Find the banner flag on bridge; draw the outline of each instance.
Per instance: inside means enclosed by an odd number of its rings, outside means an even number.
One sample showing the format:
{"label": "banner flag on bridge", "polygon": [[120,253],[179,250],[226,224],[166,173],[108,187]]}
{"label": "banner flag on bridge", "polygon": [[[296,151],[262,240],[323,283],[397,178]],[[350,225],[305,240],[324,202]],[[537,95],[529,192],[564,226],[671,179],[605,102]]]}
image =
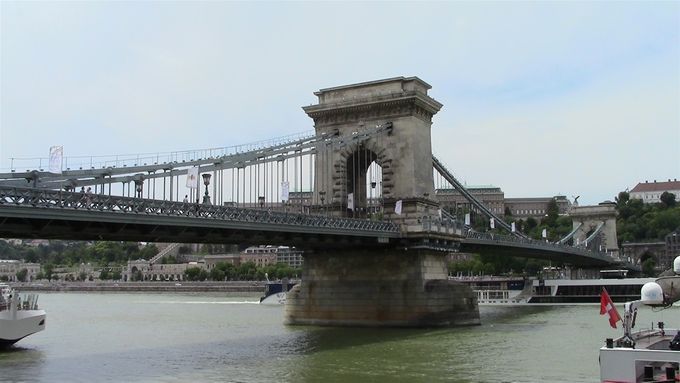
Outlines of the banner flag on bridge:
{"label": "banner flag on bridge", "polygon": [[465,216],[465,224],[466,226],[470,226],[471,219],[470,217],[470,213],[466,213]]}
{"label": "banner flag on bridge", "polygon": [[284,202],[289,200],[289,182],[287,181],[282,181],[281,184],[281,200]]}
{"label": "banner flag on bridge", "polygon": [[186,187],[194,189],[198,189],[198,176],[199,171],[198,167],[194,167],[187,170],[187,174]]}
{"label": "banner flag on bridge", "polygon": [[495,229],[495,220],[494,218],[490,218],[490,227],[491,229]]}
{"label": "banner flag on bridge", "polygon": [[402,213],[402,200],[397,200],[395,206],[395,212],[397,215],[401,215]]}
{"label": "banner flag on bridge", "polygon": [[547,238],[547,229],[543,229],[542,234],[542,238]]}
{"label": "banner flag on bridge", "polygon": [[51,173],[62,174],[63,146],[50,146],[49,161],[49,167],[48,171]]}
{"label": "banner flag on bridge", "polygon": [[515,222],[512,222],[511,225],[511,230],[513,233],[516,232],[516,227]]}
{"label": "banner flag on bridge", "polygon": [[347,198],[347,209],[352,210],[354,210],[355,205],[354,204],[354,193],[348,193]]}

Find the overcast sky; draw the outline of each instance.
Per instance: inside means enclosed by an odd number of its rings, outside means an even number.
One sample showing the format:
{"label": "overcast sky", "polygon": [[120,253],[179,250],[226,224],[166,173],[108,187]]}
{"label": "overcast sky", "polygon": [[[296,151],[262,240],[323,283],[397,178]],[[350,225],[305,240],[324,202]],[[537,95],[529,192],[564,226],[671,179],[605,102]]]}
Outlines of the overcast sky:
{"label": "overcast sky", "polygon": [[641,181],[680,178],[680,2],[377,2],[373,3],[203,2],[24,2],[0,1],[0,171],[10,168],[10,157],[46,157],[51,145],[64,145],[65,156],[159,152],[229,146],[313,130],[312,122],[299,107],[317,102],[313,92],[323,88],[398,76],[417,76],[432,85],[430,95],[445,106],[433,119],[433,151],[463,182],[501,186],[507,198],[581,194],[580,203],[598,203]]}

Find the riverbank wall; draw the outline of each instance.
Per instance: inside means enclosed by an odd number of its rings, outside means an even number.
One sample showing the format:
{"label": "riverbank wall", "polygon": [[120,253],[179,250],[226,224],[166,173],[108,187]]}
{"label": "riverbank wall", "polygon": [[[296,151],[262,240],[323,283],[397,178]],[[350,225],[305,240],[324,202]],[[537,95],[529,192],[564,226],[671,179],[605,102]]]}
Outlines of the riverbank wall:
{"label": "riverbank wall", "polygon": [[70,292],[176,292],[180,293],[201,292],[248,293],[262,293],[264,290],[265,283],[258,281],[242,281],[214,282],[209,282],[43,282],[21,283],[13,283],[10,285],[18,291]]}

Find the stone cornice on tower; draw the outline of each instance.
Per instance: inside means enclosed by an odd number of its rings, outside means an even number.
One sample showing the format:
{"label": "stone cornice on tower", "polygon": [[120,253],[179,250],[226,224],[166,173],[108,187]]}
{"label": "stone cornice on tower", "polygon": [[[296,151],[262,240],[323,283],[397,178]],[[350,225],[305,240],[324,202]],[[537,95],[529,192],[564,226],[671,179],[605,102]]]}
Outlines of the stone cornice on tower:
{"label": "stone cornice on tower", "polygon": [[416,77],[398,77],[388,79],[324,89],[314,93],[319,97],[319,104],[303,107],[304,111],[312,118],[317,126],[361,121],[376,118],[391,118],[409,116],[414,116],[430,123],[433,115],[441,109],[442,104],[427,95],[427,90],[431,88],[428,84]]}

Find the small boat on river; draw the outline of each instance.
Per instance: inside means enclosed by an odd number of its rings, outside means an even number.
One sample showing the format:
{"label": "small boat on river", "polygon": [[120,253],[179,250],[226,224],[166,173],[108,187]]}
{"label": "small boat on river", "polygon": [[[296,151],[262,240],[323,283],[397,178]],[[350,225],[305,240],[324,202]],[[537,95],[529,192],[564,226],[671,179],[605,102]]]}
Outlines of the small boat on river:
{"label": "small boat on river", "polygon": [[668,328],[664,322],[660,321],[656,322],[646,319],[637,321],[646,324],[651,323],[651,326],[632,331],[636,324],[638,309],[644,306],[650,306],[653,313],[670,307],[680,299],[680,256],[674,260],[674,271],[676,275],[661,277],[642,286],[639,300],[632,301],[625,303],[623,319],[618,313],[615,306],[604,291],[601,303],[601,314],[609,314],[611,327],[615,327],[620,319],[623,323],[623,336],[615,339],[607,338],[604,346],[600,348],[599,357],[601,382],[675,382],[680,380],[680,332],[678,328]]}
{"label": "small boat on river", "polygon": [[6,284],[0,284],[0,348],[8,347],[25,337],[45,329],[46,311],[38,309],[37,303],[38,296],[34,294],[29,294],[22,297],[18,292]]}
{"label": "small boat on river", "polygon": [[285,277],[283,280],[272,282],[267,278],[267,282],[265,287],[264,295],[260,299],[260,304],[269,305],[282,305],[286,303],[287,292],[297,283],[291,282]]}

